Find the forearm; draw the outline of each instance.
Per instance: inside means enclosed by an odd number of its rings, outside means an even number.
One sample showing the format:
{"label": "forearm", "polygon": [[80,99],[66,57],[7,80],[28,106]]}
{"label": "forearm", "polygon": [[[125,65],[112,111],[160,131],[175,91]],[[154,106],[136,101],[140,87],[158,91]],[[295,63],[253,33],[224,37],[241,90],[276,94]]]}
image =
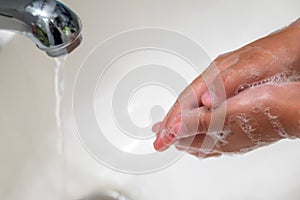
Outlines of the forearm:
{"label": "forearm", "polygon": [[293,50],[295,58],[295,68],[296,66],[299,70],[300,72],[300,18],[297,20],[288,27],[288,28],[290,32],[290,40],[291,40],[290,44],[290,48]]}

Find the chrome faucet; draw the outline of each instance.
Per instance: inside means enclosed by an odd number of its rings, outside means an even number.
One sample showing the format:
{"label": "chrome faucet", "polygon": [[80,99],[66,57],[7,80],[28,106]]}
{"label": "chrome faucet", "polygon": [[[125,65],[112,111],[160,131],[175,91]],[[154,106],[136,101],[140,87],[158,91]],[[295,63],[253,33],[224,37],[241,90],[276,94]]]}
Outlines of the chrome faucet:
{"label": "chrome faucet", "polygon": [[81,22],[77,15],[71,10],[59,1],[53,0],[0,0],[0,29],[9,30],[22,34],[32,40],[38,48],[46,52],[49,56],[54,57],[62,56],[71,52],[80,44],[82,39],[81,32]]}

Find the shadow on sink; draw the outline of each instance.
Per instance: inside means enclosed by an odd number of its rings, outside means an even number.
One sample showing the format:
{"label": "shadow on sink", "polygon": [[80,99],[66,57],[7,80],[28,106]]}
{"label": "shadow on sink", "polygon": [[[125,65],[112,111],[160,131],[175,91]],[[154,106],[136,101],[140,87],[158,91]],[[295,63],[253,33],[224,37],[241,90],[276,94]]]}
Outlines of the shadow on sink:
{"label": "shadow on sink", "polygon": [[121,193],[117,191],[103,191],[105,192],[100,192],[84,198],[79,200],[132,200],[128,198],[128,197]]}

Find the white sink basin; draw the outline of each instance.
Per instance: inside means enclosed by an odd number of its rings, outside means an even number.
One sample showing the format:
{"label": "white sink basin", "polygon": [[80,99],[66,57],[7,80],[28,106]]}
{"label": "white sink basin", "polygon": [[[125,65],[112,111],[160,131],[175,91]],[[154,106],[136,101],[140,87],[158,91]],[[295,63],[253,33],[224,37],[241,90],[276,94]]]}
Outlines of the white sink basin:
{"label": "white sink basin", "polygon": [[[66,64],[66,73],[64,107],[64,130],[66,166],[65,173],[60,170],[62,159],[57,150],[57,137],[54,114],[53,70],[55,62],[38,49],[27,39],[17,35],[0,50],[1,65],[0,70],[0,90],[2,94],[0,102],[0,131],[1,135],[0,150],[0,199],[8,200],[65,199],[75,200],[95,192],[110,189],[121,191],[136,200],[192,199],[229,200],[249,199],[254,200],[279,200],[283,199],[298,200],[300,193],[300,141],[283,141],[274,145],[241,156],[225,157],[214,159],[202,160],[186,155],[170,166],[154,173],[137,175],[120,173],[101,164],[92,157],[81,144],[73,118],[72,105],[72,93],[76,75],[83,61],[96,46],[111,36],[127,30],[145,27],[158,27],[177,31],[189,37],[202,46],[211,59],[222,53],[232,50],[288,24],[299,16],[300,2],[295,0],[279,1],[264,0],[246,1],[235,0],[225,1],[194,0],[177,2],[169,1],[131,1],[117,0],[107,1],[91,0],[87,2],[67,0],[63,1],[76,11],[83,21],[84,31],[84,41],[80,48],[70,55]],[[140,99],[147,95],[140,90],[131,102],[132,119],[144,125],[148,122],[143,114],[138,112]],[[136,153],[135,148],[129,148],[130,142],[124,144],[120,138],[108,134],[108,139],[123,150]],[[167,108],[174,96],[162,96],[162,107]],[[61,198],[62,180],[66,183],[66,196]],[[151,100],[141,107],[153,105]],[[181,66],[174,66],[174,70],[182,70]],[[106,94],[102,87],[103,98]],[[201,71],[207,66],[201,66]],[[155,97],[155,103],[160,103]],[[112,152],[105,152],[108,156]],[[146,148],[145,152],[152,151]],[[100,95],[97,100],[102,100]]]}
{"label": "white sink basin", "polygon": [[11,40],[15,33],[8,31],[2,31],[1,29],[0,34],[0,49],[3,45],[4,46]]}

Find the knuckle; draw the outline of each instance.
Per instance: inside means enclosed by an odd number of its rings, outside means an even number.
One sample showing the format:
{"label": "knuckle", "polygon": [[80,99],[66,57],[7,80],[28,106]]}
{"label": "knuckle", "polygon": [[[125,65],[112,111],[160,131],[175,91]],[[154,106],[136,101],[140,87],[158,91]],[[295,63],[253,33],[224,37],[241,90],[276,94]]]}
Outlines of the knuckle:
{"label": "knuckle", "polygon": [[234,70],[228,69],[224,70],[220,75],[220,79],[224,85],[232,84],[234,81],[233,77],[232,76],[234,72],[232,71]]}
{"label": "knuckle", "polygon": [[228,53],[224,53],[217,56],[214,61],[215,62],[219,64],[223,62],[222,61],[229,57],[234,53],[230,52],[226,52]]}
{"label": "knuckle", "polygon": [[235,52],[229,52],[218,56],[214,61],[216,65],[217,65],[219,69],[225,69],[235,64],[239,61],[239,54]]}

